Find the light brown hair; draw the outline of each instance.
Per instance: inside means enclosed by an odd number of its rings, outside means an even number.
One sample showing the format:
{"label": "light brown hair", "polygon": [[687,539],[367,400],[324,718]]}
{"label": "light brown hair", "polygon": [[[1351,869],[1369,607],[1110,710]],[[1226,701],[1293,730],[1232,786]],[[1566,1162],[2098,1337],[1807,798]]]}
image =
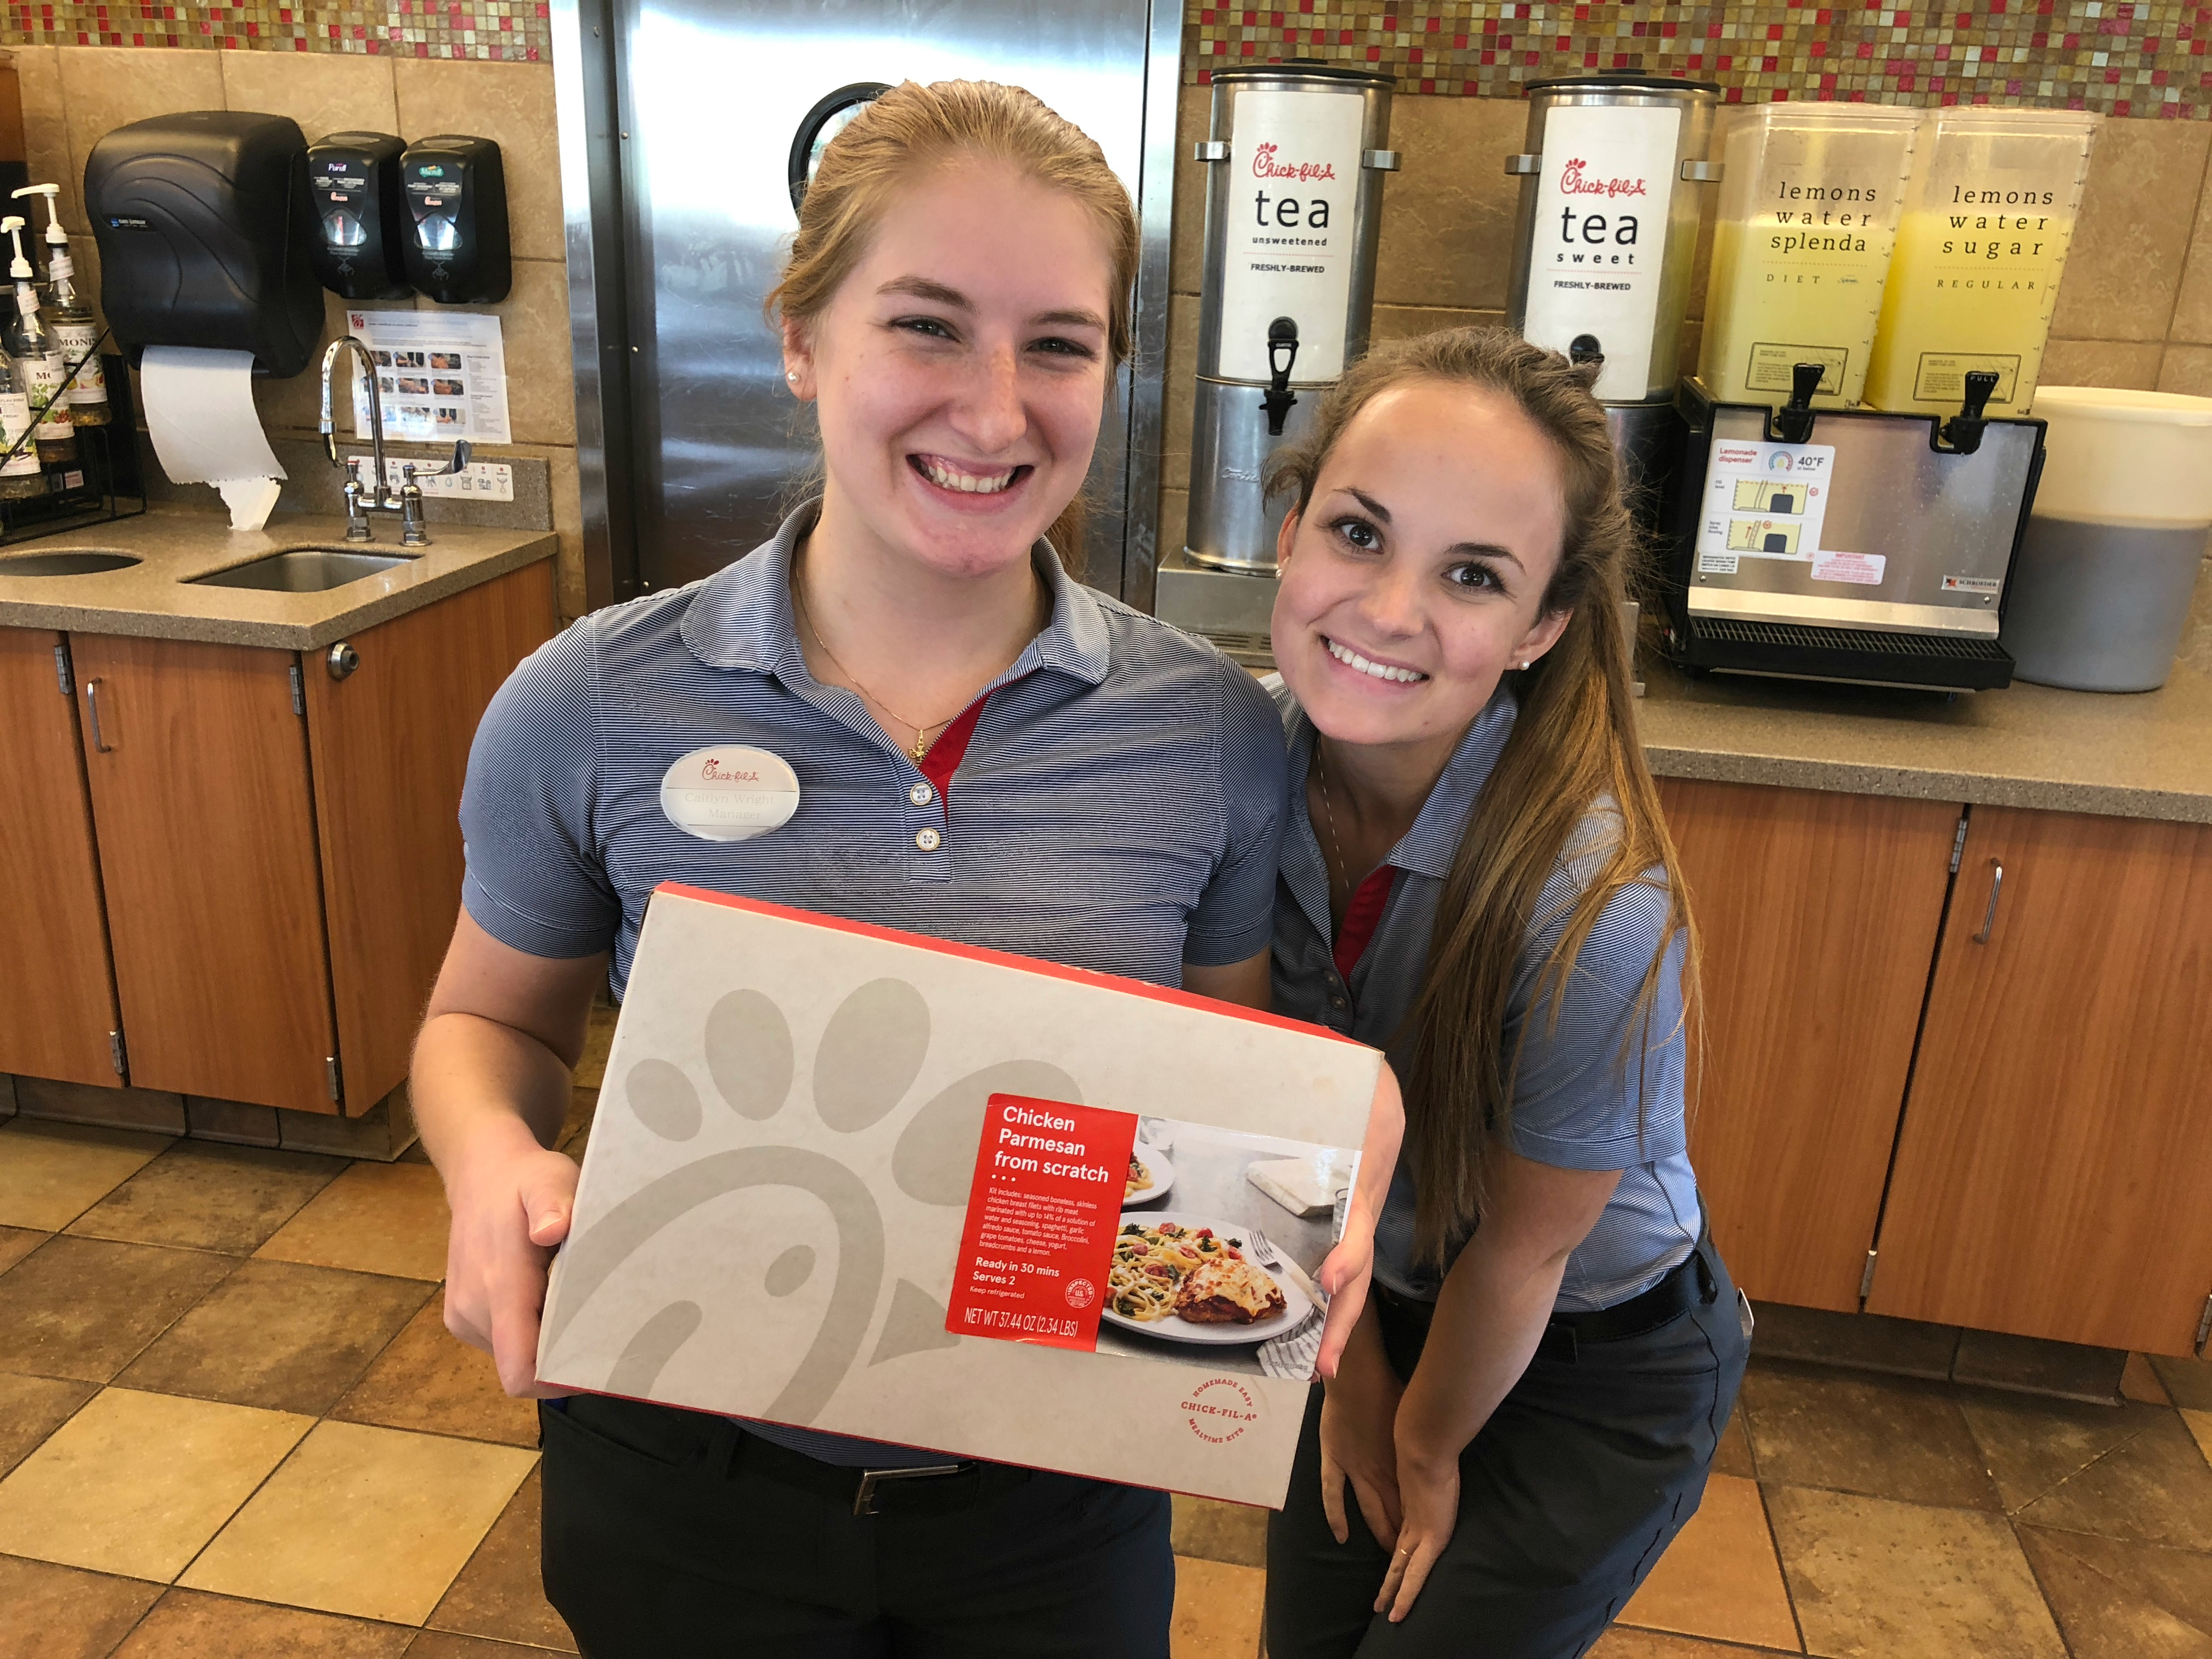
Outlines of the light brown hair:
{"label": "light brown hair", "polygon": [[[926,85],[905,82],[868,103],[824,148],[814,176],[805,191],[782,277],[763,303],[770,319],[811,325],[862,258],[894,192],[924,170],[963,156],[1001,161],[1046,187],[1069,196],[1091,213],[1109,254],[1109,384],[1131,349],[1131,300],[1139,257],[1139,227],[1128,197],[1097,143],[1025,89],[988,82],[949,81]],[[1080,573],[1084,499],[1079,492],[1047,532],[1054,549],[1070,571]]]}
{"label": "light brown hair", "polygon": [[1413,1051],[1405,1085],[1407,1156],[1416,1183],[1415,1255],[1439,1267],[1481,1217],[1487,1137],[1507,1137],[1520,1045],[1504,1053],[1504,1028],[1515,979],[1541,892],[1584,817],[1604,796],[1618,808],[1617,836],[1571,909],[1540,975],[1520,1035],[1547,1000],[1553,1023],[1580,951],[1607,905],[1629,886],[1662,884],[1670,896],[1668,919],[1641,988],[1629,1041],[1638,1048],[1640,1094],[1662,976],[1678,934],[1683,938],[1684,1020],[1695,1005],[1699,945],[1674,851],[1636,732],[1631,657],[1620,617],[1638,543],[1623,496],[1603,409],[1591,394],[1587,371],[1502,329],[1461,328],[1382,347],[1348,370],[1327,397],[1309,435],[1272,462],[1269,489],[1291,490],[1302,517],[1326,460],[1352,420],[1379,393],[1413,381],[1464,386],[1504,397],[1549,440],[1558,460],[1565,521],[1558,564],[1541,601],[1544,614],[1571,613],[1556,645],[1526,672],[1513,673],[1519,716],[1468,819],[1438,902],[1423,986],[1406,1024]]}

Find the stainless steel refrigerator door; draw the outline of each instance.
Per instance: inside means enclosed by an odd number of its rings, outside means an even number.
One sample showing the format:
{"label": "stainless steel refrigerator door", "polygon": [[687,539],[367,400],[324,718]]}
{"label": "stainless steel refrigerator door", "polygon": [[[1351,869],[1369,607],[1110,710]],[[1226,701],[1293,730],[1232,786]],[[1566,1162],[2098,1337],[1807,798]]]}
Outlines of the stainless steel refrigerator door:
{"label": "stainless steel refrigerator door", "polygon": [[855,83],[981,77],[1025,86],[1096,139],[1138,205],[1146,236],[1136,319],[1137,360],[1113,387],[1087,490],[1093,507],[1085,545],[1091,581],[1150,605],[1180,8],[1152,0],[1088,0],[1077,7],[1026,0],[556,0],[554,10],[585,496],[587,574],[594,603],[696,580],[766,539],[816,457],[811,420],[787,392],[778,337],[761,313],[795,222],[787,171],[797,131],[824,94]]}

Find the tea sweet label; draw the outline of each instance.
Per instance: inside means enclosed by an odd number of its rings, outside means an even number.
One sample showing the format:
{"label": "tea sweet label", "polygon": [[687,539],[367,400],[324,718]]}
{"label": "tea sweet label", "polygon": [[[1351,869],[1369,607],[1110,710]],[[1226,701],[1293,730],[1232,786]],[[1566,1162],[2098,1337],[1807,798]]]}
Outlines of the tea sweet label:
{"label": "tea sweet label", "polygon": [[1219,371],[1226,378],[1265,382],[1269,379],[1268,331],[1275,319],[1287,317],[1297,325],[1298,347],[1291,375],[1297,385],[1334,380],[1343,370],[1361,161],[1364,100],[1358,92],[1316,94],[1249,88],[1236,94],[1222,296]]}
{"label": "tea sweet label", "polygon": [[1593,337],[1606,361],[1595,388],[1601,399],[1640,400],[1647,392],[1681,112],[1674,107],[1561,106],[1547,112],[1537,191],[1523,335],[1535,343],[1565,353],[1579,336]]}

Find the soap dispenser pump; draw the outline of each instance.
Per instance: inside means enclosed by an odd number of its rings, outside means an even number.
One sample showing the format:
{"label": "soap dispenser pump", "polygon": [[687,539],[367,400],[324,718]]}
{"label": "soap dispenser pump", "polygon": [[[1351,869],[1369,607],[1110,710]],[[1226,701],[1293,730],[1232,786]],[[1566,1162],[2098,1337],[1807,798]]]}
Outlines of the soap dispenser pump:
{"label": "soap dispenser pump", "polygon": [[15,311],[6,321],[4,345],[32,404],[37,453],[43,465],[76,459],[76,447],[66,395],[67,364],[41,314],[33,268],[23,251],[21,234],[27,222],[19,215],[0,217],[0,234],[10,238],[13,256],[9,271],[15,289]]}
{"label": "soap dispenser pump", "polygon": [[76,426],[107,425],[112,420],[100,349],[103,332],[92,309],[77,294],[69,237],[58,221],[58,184],[29,185],[13,192],[15,198],[43,197],[48,217],[45,231],[50,300],[45,313],[54,342],[64,357],[68,374],[67,398],[71,419]]}

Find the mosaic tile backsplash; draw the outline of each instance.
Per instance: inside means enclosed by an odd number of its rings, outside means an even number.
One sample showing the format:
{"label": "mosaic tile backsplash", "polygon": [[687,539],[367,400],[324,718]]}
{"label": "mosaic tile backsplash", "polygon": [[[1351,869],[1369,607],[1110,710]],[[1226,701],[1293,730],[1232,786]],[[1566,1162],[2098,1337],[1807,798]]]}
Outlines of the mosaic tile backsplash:
{"label": "mosaic tile backsplash", "polygon": [[260,0],[241,5],[139,3],[47,3],[43,0],[5,0],[0,45],[100,46],[358,53],[503,61],[550,60],[550,33],[546,0],[394,0],[390,5],[286,7]]}
{"label": "mosaic tile backsplash", "polygon": [[1401,7],[1295,0],[1276,9],[1188,6],[1183,65],[1187,81],[1205,82],[1215,69],[1301,56],[1393,74],[1403,93],[1514,97],[1525,82],[1592,70],[1638,70],[1719,82],[1730,102],[1811,99],[1928,105],[1996,102],[2084,108],[2118,116],[2198,119],[2212,116],[2212,7],[2090,0],[1990,0],[1910,9],[1871,3],[1825,7],[1781,0],[1724,5],[1661,4],[1483,3],[1481,0],[1422,0]]}

